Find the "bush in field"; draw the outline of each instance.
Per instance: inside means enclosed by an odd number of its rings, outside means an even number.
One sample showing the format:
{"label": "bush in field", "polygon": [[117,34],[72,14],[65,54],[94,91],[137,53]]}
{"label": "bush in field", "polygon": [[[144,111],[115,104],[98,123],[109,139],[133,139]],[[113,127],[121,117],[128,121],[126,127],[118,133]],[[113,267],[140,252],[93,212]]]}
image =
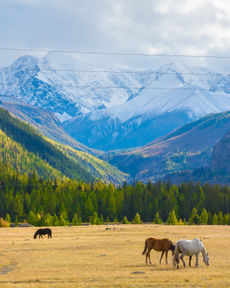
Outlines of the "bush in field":
{"label": "bush in field", "polygon": [[0,227],[10,227],[10,223],[9,222],[5,220],[1,217],[0,220]]}
{"label": "bush in field", "polygon": [[180,218],[178,222],[178,225],[185,225],[184,221]]}
{"label": "bush in field", "polygon": [[122,223],[125,224],[130,224],[130,223],[125,215],[122,220]]}
{"label": "bush in field", "polygon": [[140,215],[138,214],[140,213],[136,213],[136,214],[133,220],[132,221],[133,224],[142,224],[143,222],[141,219]]}

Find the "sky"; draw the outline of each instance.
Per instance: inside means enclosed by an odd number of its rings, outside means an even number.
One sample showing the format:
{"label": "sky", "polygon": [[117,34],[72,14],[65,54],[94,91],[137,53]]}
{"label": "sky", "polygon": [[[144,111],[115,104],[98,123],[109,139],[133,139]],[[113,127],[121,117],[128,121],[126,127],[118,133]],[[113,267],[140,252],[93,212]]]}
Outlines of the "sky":
{"label": "sky", "polygon": [[[0,0],[0,48],[11,48],[57,50],[97,51],[102,52],[155,54],[175,54],[205,56],[209,55],[230,56],[230,1],[224,0],[91,0]],[[147,68],[165,62],[180,61],[198,65],[206,65],[214,69],[228,73],[229,69],[230,59],[186,57],[161,57],[101,55],[88,56],[79,54],[74,57],[89,57],[94,65],[130,68]],[[29,52],[4,51],[0,49],[0,67],[9,65],[14,59]],[[36,56],[41,56],[45,53],[31,53]],[[59,53],[60,59],[64,55]]]}

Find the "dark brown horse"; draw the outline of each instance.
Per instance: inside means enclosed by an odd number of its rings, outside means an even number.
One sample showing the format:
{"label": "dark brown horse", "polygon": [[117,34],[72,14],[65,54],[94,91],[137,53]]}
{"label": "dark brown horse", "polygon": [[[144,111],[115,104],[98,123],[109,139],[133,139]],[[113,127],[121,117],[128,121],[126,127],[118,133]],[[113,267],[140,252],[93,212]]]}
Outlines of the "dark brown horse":
{"label": "dark brown horse", "polygon": [[149,238],[145,240],[145,247],[143,252],[142,255],[146,254],[146,265],[147,263],[147,259],[149,259],[149,263],[152,264],[151,262],[150,255],[151,250],[153,249],[157,251],[162,251],[162,253],[159,261],[160,265],[164,254],[165,253],[166,262],[168,265],[167,255],[168,257],[168,251],[171,250],[172,252],[172,256],[174,253],[175,247],[171,240],[167,239],[168,238],[160,239],[153,238]]}
{"label": "dark brown horse", "polygon": [[46,235],[47,233],[48,237],[48,238],[52,238],[52,234],[51,229],[47,228],[41,229],[43,228],[39,229],[35,232],[34,237],[35,240],[39,234],[39,239],[40,237],[44,238],[43,237],[42,235]]}

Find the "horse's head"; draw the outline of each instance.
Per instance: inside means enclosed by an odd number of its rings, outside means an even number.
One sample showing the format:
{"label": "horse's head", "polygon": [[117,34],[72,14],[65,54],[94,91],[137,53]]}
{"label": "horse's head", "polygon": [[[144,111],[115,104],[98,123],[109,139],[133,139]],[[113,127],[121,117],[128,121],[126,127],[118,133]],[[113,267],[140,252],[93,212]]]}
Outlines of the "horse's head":
{"label": "horse's head", "polygon": [[172,251],[172,255],[174,255],[175,250],[175,246],[172,242],[171,245],[170,250]]}
{"label": "horse's head", "polygon": [[203,258],[204,263],[208,266],[210,265],[209,260],[209,258],[208,253],[204,255]]}
{"label": "horse's head", "polygon": [[37,233],[34,234],[34,239],[36,239],[37,235]]}

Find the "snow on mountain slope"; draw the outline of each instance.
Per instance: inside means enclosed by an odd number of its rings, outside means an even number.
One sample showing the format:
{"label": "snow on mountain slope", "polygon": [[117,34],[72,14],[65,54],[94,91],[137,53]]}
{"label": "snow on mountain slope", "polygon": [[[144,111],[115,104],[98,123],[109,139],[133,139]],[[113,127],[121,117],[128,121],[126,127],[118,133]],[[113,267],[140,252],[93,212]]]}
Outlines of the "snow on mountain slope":
{"label": "snow on mountain slope", "polygon": [[[23,56],[18,59],[8,68],[0,69],[0,83],[1,81],[0,92],[3,95],[11,95],[25,102],[54,112],[61,121],[71,118],[78,114],[82,114],[97,110],[106,109],[125,102],[137,89],[132,89],[132,87],[142,87],[142,83],[145,79],[142,75],[129,73],[123,74],[108,72],[94,72],[95,68],[91,67],[88,63],[78,60],[70,56],[61,57],[62,62],[55,54],[51,53],[40,59],[30,56]],[[102,67],[95,70],[103,71]],[[81,71],[86,69],[86,72]]]}
{"label": "snow on mountain slope", "polygon": [[195,120],[210,113],[216,113],[230,110],[230,76],[219,74],[204,67],[193,67],[187,66],[182,63],[171,63],[163,65],[158,69],[143,71],[135,73],[122,69],[113,70],[91,65],[88,59],[79,59],[74,56],[67,55],[59,57],[59,54],[50,53],[40,59],[30,56],[24,56],[19,58],[9,67],[0,70],[0,98],[13,103],[18,101],[53,112],[64,125],[65,130],[77,140],[98,149],[104,149],[127,148],[146,144],[150,141],[183,125],[190,121]]}

